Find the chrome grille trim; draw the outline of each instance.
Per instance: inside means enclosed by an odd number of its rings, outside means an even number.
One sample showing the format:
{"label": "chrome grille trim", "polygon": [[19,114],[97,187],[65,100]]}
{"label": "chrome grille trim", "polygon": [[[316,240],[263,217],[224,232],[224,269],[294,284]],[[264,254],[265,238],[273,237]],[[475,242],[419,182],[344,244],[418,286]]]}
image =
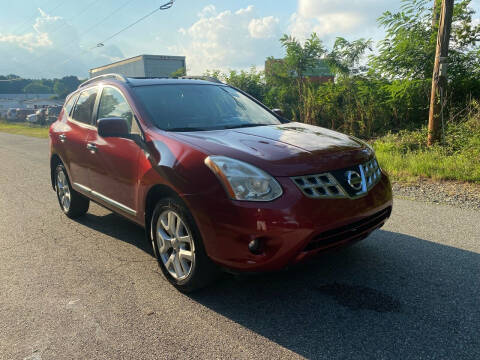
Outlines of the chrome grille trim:
{"label": "chrome grille trim", "polygon": [[377,161],[374,157],[373,159],[363,165],[363,171],[364,171],[367,190],[369,190],[378,182],[381,177],[381,171]]}
{"label": "chrome grille trim", "polygon": [[[381,178],[381,170],[376,159],[372,158],[368,162],[344,169],[326,173],[300,176],[291,177],[292,180],[305,196],[312,198],[322,198],[326,199],[345,198],[349,198],[354,199],[366,195],[370,189],[374,187],[378,183]],[[351,186],[346,183],[345,179],[340,179],[337,177],[345,177],[349,171],[353,170],[358,172],[361,177],[361,189],[357,191],[350,189],[347,191],[346,187]]]}
{"label": "chrome grille trim", "polygon": [[295,183],[301,190],[306,196],[314,198],[343,198],[348,196],[332,174],[328,173],[306,176],[291,177]]}

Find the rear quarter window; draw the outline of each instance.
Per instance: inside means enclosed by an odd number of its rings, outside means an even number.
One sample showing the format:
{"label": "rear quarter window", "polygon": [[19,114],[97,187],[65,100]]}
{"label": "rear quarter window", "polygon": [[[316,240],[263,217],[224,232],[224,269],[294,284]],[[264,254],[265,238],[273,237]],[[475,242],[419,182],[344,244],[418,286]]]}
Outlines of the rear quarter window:
{"label": "rear quarter window", "polygon": [[72,109],[78,96],[78,94],[74,94],[66,101],[63,107],[64,111],[64,116],[70,116]]}
{"label": "rear quarter window", "polygon": [[98,89],[96,88],[90,88],[81,92],[76,103],[75,107],[73,111],[72,118],[77,121],[87,124],[92,124],[92,117]]}

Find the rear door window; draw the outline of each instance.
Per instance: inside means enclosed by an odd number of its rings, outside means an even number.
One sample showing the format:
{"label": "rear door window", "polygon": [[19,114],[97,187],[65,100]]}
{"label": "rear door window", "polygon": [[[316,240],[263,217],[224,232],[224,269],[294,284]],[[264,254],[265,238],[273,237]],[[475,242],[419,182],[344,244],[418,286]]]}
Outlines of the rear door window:
{"label": "rear door window", "polygon": [[87,124],[92,124],[92,116],[96,98],[97,94],[97,87],[91,88],[81,92],[72,115],[72,118],[77,121]]}

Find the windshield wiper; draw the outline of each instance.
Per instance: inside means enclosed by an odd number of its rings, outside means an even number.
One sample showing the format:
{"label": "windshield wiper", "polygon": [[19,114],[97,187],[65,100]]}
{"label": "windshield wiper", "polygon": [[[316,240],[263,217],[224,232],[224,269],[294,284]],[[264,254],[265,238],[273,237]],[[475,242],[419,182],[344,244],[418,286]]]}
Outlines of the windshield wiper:
{"label": "windshield wiper", "polygon": [[243,128],[252,127],[265,126],[274,125],[272,124],[256,124],[250,123],[252,124],[241,124],[226,126],[222,128],[226,129]]}
{"label": "windshield wiper", "polygon": [[272,125],[274,124],[255,124],[252,123],[248,124],[241,124],[213,127],[209,128],[193,127],[180,127],[164,129],[166,131],[179,132],[200,131],[222,130],[227,129],[243,128],[252,127],[265,126]]}
{"label": "windshield wiper", "polygon": [[197,127],[179,127],[175,128],[172,128],[164,129],[165,131],[180,132],[197,131],[204,131],[208,130],[208,129]]}

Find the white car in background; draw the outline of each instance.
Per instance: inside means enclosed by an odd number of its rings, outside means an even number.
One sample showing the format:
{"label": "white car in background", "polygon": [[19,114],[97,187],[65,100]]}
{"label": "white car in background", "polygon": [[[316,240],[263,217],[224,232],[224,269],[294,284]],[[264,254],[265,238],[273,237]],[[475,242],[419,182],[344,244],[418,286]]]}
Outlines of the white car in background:
{"label": "white car in background", "polygon": [[34,114],[27,115],[26,120],[26,122],[31,123],[36,123],[37,121],[37,116],[34,112]]}

